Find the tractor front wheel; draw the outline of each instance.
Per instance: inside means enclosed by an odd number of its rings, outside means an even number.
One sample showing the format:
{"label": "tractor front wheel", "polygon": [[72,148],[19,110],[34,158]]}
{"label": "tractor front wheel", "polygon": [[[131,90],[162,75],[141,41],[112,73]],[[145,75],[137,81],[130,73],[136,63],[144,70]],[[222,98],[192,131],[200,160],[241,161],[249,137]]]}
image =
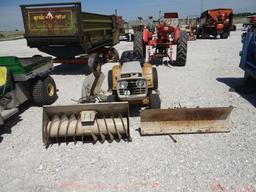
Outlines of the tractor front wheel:
{"label": "tractor front wheel", "polygon": [[159,89],[158,88],[158,75],[157,70],[155,67],[152,69],[153,77],[153,85],[155,90]]}
{"label": "tractor front wheel", "polygon": [[113,86],[113,85],[112,82],[113,84],[112,77],[112,70],[109,70],[108,73],[108,90],[112,90]]}
{"label": "tractor front wheel", "polygon": [[49,76],[48,76],[44,78],[40,78],[36,79],[33,85],[32,90],[32,98],[35,104],[39,106],[48,105],[52,104],[53,103],[57,100],[58,96],[57,95],[56,86],[54,80]]}
{"label": "tractor front wheel", "polygon": [[177,43],[177,51],[176,66],[184,66],[186,65],[187,53],[187,34],[185,32],[181,32],[180,35],[180,37]]}
{"label": "tractor front wheel", "polygon": [[141,57],[145,59],[146,55],[146,46],[143,40],[143,32],[139,31],[137,31],[136,33],[135,31],[134,40],[134,45],[133,50],[138,52],[139,53]]}
{"label": "tractor front wheel", "polygon": [[149,97],[149,108],[152,109],[160,109],[161,107],[161,102],[160,98],[158,94],[150,94]]}

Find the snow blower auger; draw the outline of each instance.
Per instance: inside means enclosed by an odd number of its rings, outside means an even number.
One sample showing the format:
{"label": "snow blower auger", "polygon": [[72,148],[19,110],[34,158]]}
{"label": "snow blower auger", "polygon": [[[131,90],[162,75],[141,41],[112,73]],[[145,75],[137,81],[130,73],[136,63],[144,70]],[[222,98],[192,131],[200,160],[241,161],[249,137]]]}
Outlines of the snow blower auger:
{"label": "snow blower auger", "polygon": [[233,108],[232,106],[228,107],[224,107],[202,108],[189,108],[167,109],[153,109],[143,110],[141,113],[141,135],[165,135],[178,134],[201,133],[214,133],[229,132],[229,118]]}
{"label": "snow blower auger", "polygon": [[61,106],[43,106],[43,126],[42,128],[43,142],[47,147],[49,144],[76,141],[90,142],[91,141],[96,142],[98,141],[103,142],[106,140],[111,141],[124,139],[128,141],[131,141],[129,126],[129,106],[128,102],[108,102],[108,96],[102,93],[101,87],[104,80],[104,74],[98,71],[86,76],[82,88],[82,96],[78,102],[80,104]]}
{"label": "snow blower auger", "polygon": [[73,141],[92,141],[96,142],[99,141],[103,142],[107,140],[113,141],[115,139],[119,140],[124,139],[130,140],[129,121],[129,110],[128,103],[121,102],[119,103],[92,103],[72,105],[62,106],[45,106],[43,109],[43,127],[42,131],[43,139],[43,143],[47,146],[53,143],[57,143]]}

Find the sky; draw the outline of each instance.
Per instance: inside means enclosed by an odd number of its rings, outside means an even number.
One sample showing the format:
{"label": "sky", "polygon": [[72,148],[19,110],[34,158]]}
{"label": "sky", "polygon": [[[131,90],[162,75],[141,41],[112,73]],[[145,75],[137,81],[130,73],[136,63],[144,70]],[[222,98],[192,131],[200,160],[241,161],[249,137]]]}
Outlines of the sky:
{"label": "sky", "polygon": [[[180,17],[184,18],[189,15],[199,15],[201,11],[201,2],[203,2],[203,10],[214,8],[232,8],[236,12],[256,12],[256,0],[81,0],[83,11],[88,12],[92,12],[106,14],[113,14],[115,9],[119,10],[118,11],[118,15],[122,15],[126,21],[135,20],[139,16],[146,18],[149,16],[153,16],[153,17],[158,19],[159,11],[163,12],[178,12]],[[57,2],[71,2],[77,0],[0,0],[0,31],[9,30],[14,30],[16,29],[23,30],[23,25],[21,13],[19,5],[24,4],[50,3]]]}

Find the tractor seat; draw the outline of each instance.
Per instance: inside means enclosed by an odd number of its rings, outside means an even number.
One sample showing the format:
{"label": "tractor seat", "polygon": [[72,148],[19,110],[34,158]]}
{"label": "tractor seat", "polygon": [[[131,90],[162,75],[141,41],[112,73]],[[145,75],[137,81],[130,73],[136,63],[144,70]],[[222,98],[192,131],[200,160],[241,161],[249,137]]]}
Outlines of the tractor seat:
{"label": "tractor seat", "polygon": [[144,64],[144,60],[137,51],[129,50],[131,51],[124,51],[122,54],[120,59],[120,63],[121,65],[126,62],[137,61],[138,61],[142,64]]}
{"label": "tractor seat", "polygon": [[11,89],[11,76],[10,72],[7,67],[0,67],[0,96],[2,96],[8,91]]}

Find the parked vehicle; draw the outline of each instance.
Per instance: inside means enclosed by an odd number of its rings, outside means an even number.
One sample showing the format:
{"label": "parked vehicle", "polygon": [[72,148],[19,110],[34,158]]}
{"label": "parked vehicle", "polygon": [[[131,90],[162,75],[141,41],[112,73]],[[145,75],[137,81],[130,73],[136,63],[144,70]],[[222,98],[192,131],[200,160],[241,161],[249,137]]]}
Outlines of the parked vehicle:
{"label": "parked vehicle", "polygon": [[233,13],[232,9],[225,9],[221,8],[219,9],[215,9],[207,10],[202,13],[200,18],[200,22],[197,35],[198,38],[208,38],[212,35],[215,39],[219,34],[221,39],[227,39],[230,35],[230,31],[232,31],[236,30],[236,26],[234,25],[233,24]]}
{"label": "parked vehicle", "polygon": [[244,80],[246,84],[249,83],[255,82],[256,78],[256,16],[252,16],[248,17],[249,22],[243,25],[246,26],[247,30],[246,32],[242,34],[242,39],[243,47],[241,52],[240,53],[241,58],[240,63],[240,68],[241,68],[245,71],[244,76]]}
{"label": "parked vehicle", "polygon": [[114,66],[108,73],[108,82],[109,90],[112,90],[113,97],[113,101],[126,101],[132,104],[138,104],[146,106],[150,108],[160,108],[161,103],[159,95],[158,86],[158,80],[157,71],[155,67],[154,69],[150,63],[144,63],[144,58],[140,56],[139,52],[133,51],[125,51],[122,55],[119,64]]}
{"label": "parked vehicle", "polygon": [[120,41],[126,41],[130,42],[134,41],[134,33],[133,29],[130,28],[129,23],[123,20],[122,16],[119,16],[117,17],[119,21],[121,27],[120,28]]}
{"label": "parked vehicle", "polygon": [[56,87],[54,80],[49,76],[49,72],[53,69],[53,63],[51,57],[43,57],[37,56],[30,58],[19,58],[12,56],[6,57],[0,57],[0,125],[3,125],[5,120],[6,120],[18,112],[18,106],[29,100],[33,101],[37,106],[49,105],[55,102],[57,98],[57,94]]}
{"label": "parked vehicle", "polygon": [[[140,28],[135,32],[134,49],[136,51],[144,58],[148,57],[150,63],[154,58],[159,58],[168,57],[170,64],[174,64],[178,66],[185,66],[187,57],[187,35],[185,31],[181,31],[178,20],[178,13],[165,13],[164,18],[160,19],[158,24],[153,28],[151,29],[147,27],[143,28]],[[173,45],[177,45],[177,55],[175,63],[173,57]],[[146,46],[148,46],[148,56],[146,56]],[[155,48],[153,53],[152,55],[153,48]]]}
{"label": "parked vehicle", "polygon": [[[85,54],[92,56],[94,61],[98,56],[104,61],[112,54],[117,52],[111,47],[119,43],[119,36],[120,32],[117,20],[115,15],[104,15],[93,13],[82,12],[81,7],[81,3],[77,2],[73,2],[71,3],[60,3],[44,4],[22,5],[21,6],[25,31],[25,37],[27,41],[27,45],[32,48],[37,48],[41,51],[56,57],[56,60],[63,63],[77,63],[86,62],[88,59]],[[83,55],[80,60],[75,58],[77,55]],[[96,68],[94,65],[92,68]]]}
{"label": "parked vehicle", "polygon": [[185,31],[187,32],[188,40],[189,41],[193,41],[197,39],[197,35],[198,25],[199,18],[197,17],[192,17],[192,16],[190,17],[188,16],[185,21]]}

